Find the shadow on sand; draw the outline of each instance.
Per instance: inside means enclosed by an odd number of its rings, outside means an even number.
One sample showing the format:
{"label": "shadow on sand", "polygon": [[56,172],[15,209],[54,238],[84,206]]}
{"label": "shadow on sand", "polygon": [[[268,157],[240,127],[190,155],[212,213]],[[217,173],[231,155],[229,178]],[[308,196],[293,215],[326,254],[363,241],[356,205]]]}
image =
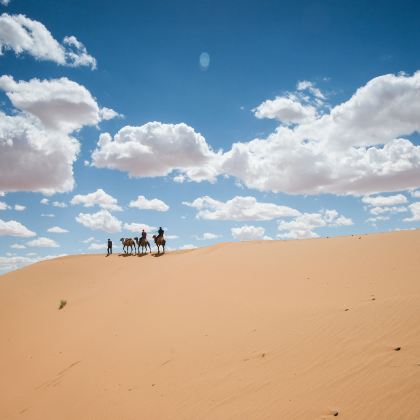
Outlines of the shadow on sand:
{"label": "shadow on sand", "polygon": [[137,257],[144,257],[148,255],[149,255],[149,253],[145,253],[141,254],[143,253],[139,253],[138,252]]}
{"label": "shadow on sand", "polygon": [[155,253],[151,255],[153,255],[153,257],[160,257],[164,255],[164,253],[161,253],[157,254],[159,253]]}
{"label": "shadow on sand", "polygon": [[136,256],[136,254],[130,253],[122,253],[118,254],[119,257],[123,257]]}

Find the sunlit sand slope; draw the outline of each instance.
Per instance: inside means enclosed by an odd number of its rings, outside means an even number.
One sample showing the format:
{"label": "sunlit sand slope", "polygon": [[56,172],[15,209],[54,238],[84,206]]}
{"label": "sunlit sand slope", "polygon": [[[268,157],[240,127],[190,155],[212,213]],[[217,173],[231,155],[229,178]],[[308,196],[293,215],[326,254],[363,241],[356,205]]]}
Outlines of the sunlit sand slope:
{"label": "sunlit sand slope", "polygon": [[[65,257],[36,264],[0,277],[0,419],[30,419],[259,420],[340,418],[353,419],[420,419],[420,230],[372,235],[298,241],[269,241],[225,244],[155,257],[85,255]],[[68,302],[62,309],[58,309],[61,300]]]}

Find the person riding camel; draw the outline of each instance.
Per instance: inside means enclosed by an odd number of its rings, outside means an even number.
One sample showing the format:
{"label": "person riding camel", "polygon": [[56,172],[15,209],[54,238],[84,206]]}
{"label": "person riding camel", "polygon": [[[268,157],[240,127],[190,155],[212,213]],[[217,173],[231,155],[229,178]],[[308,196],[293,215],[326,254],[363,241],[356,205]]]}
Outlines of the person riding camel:
{"label": "person riding camel", "polygon": [[146,241],[147,239],[147,234],[143,228],[141,235],[141,239]]}
{"label": "person riding camel", "polygon": [[157,238],[163,238],[164,232],[165,231],[161,228],[163,227],[159,227],[158,234]]}

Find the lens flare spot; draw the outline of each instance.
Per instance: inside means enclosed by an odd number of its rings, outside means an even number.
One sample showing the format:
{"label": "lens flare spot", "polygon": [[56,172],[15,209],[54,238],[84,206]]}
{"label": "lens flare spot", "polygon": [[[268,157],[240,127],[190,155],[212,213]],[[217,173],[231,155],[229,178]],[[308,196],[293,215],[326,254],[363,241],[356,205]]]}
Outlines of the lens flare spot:
{"label": "lens flare spot", "polygon": [[199,60],[199,64],[201,69],[205,71],[207,70],[210,64],[210,57],[208,53],[206,52],[202,52],[200,55]]}

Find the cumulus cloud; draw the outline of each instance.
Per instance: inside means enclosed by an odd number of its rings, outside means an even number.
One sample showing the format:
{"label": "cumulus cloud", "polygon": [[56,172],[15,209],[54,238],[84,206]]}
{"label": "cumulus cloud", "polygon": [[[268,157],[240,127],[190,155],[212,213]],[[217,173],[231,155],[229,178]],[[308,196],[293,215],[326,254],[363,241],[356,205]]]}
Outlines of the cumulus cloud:
{"label": "cumulus cloud", "polygon": [[388,74],[374,78],[357,90],[349,100],[330,108],[324,101],[326,97],[309,81],[298,82],[297,92],[264,102],[254,110],[257,117],[279,118],[282,123],[277,129],[265,138],[257,138],[247,142],[237,142],[226,152],[214,153],[203,137],[185,124],[167,124],[152,122],[139,127],[124,126],[113,138],[108,132],[101,135],[96,149],[92,155],[93,166],[122,170],[133,176],[164,176],[174,172],[174,181],[215,181],[220,174],[234,177],[244,186],[262,191],[283,192],[294,194],[319,194],[324,193],[361,195],[417,188],[420,182],[420,147],[406,137],[420,131],[420,71],[412,75],[400,74]]}
{"label": "cumulus cloud", "polygon": [[299,81],[297,85],[297,89],[299,92],[303,91],[307,91],[313,95],[317,99],[322,101],[325,100],[325,96],[321,91],[319,88],[317,88],[313,82],[305,80],[301,81]]}
{"label": "cumulus cloud", "polygon": [[107,246],[105,243],[91,243],[88,248],[90,250],[105,250]]}
{"label": "cumulus cloud", "polygon": [[85,213],[81,213],[76,217],[76,221],[86,227],[93,230],[101,230],[110,233],[121,232],[122,222],[115,217],[107,210],[101,210],[96,213],[90,214]]}
{"label": "cumulus cloud", "polygon": [[96,241],[96,238],[94,237],[90,237],[82,241],[84,243],[90,243]]}
{"label": "cumulus cloud", "polygon": [[192,244],[186,244],[182,246],[178,249],[183,250],[188,250],[195,249],[198,247]]}
{"label": "cumulus cloud", "polygon": [[63,202],[55,201],[53,203],[52,201],[52,206],[60,208],[66,208],[67,206],[67,204]]}
{"label": "cumulus cloud", "polygon": [[19,109],[35,116],[41,121],[44,127],[68,133],[77,130],[86,125],[96,125],[102,120],[101,115],[101,110],[89,91],[83,86],[65,77],[49,80],[32,79],[28,82],[24,81],[16,81],[10,76],[0,76],[0,88],[4,91],[14,106]]}
{"label": "cumulus cloud", "polygon": [[196,217],[199,219],[212,220],[230,220],[234,221],[269,220],[282,217],[290,217],[297,216],[301,213],[297,210],[292,208],[271,203],[258,202],[255,197],[247,196],[237,196],[230,200],[223,202],[214,199],[208,196],[204,196],[196,199],[192,202],[183,202],[184,205],[197,209],[197,213]]}
{"label": "cumulus cloud", "polygon": [[177,235],[165,235],[165,238],[168,240],[174,240],[179,239],[179,236]]}
{"label": "cumulus cloud", "polygon": [[36,233],[30,230],[23,225],[21,223],[14,220],[6,221],[4,221],[0,219],[0,236],[8,236],[25,237],[29,237],[36,236]]}
{"label": "cumulus cloud", "polygon": [[403,206],[386,206],[382,207],[373,207],[369,209],[369,212],[374,215],[379,215],[385,213],[390,213],[392,214],[406,212],[407,208]]}
{"label": "cumulus cloud", "polygon": [[389,74],[375,78],[359,89],[348,101],[336,106],[330,111],[310,121],[301,123],[294,127],[280,126],[265,139],[256,139],[245,143],[241,142],[235,143],[229,151],[223,155],[222,172],[234,176],[247,187],[265,191],[284,192],[295,194],[312,194],[327,193],[360,195],[368,193],[391,191],[413,188],[420,184],[420,148],[409,140],[401,137],[420,131],[420,71],[411,76]]}
{"label": "cumulus cloud", "polygon": [[15,249],[25,249],[26,247],[25,245],[14,243],[16,244],[12,244],[10,247],[10,248]]}
{"label": "cumulus cloud", "polygon": [[316,117],[316,108],[310,105],[303,105],[296,97],[290,96],[280,96],[272,100],[267,100],[265,101],[257,107],[253,109],[255,116],[260,119],[266,118],[273,119],[286,123],[300,123],[312,120]]}
{"label": "cumulus cloud", "polygon": [[280,221],[278,224],[278,228],[279,234],[276,236],[283,239],[301,239],[318,237],[318,234],[313,230],[324,227],[328,227],[349,226],[353,224],[352,220],[341,215],[335,210],[324,210],[319,213],[303,213],[291,221]]}
{"label": "cumulus cloud", "polygon": [[199,182],[203,180],[215,181],[217,174],[218,155],[212,151],[202,135],[195,132],[194,129],[185,124],[166,124],[159,122],[150,122],[142,126],[125,126],[113,137],[108,133],[101,134],[96,148],[92,154],[92,165],[101,168],[109,168],[127,172],[131,177],[144,177],[165,176],[175,171],[182,175],[176,179],[179,181],[190,180]]}
{"label": "cumulus cloud", "polygon": [[212,233],[210,232],[206,232],[199,236],[195,236],[195,239],[198,240],[203,241],[216,239],[220,237],[222,235]]}
{"label": "cumulus cloud", "polygon": [[420,198],[420,190],[414,190],[416,191],[411,191],[410,193],[412,197],[416,198]]}
{"label": "cumulus cloud", "polygon": [[54,227],[49,228],[47,231],[51,233],[57,233],[59,234],[64,233],[68,233],[69,231],[65,229],[58,226],[54,226]]}
{"label": "cumulus cloud", "polygon": [[44,198],[40,200],[40,203],[44,205],[48,205],[49,203],[49,199],[45,198]]}
{"label": "cumulus cloud", "polygon": [[8,6],[11,0],[0,0],[0,4],[2,4],[4,6]]}
{"label": "cumulus cloud", "polygon": [[384,196],[366,196],[362,198],[362,202],[366,204],[370,205],[374,207],[388,206],[392,206],[407,203],[408,199],[407,201],[407,197],[401,194],[396,194],[398,195]]}
{"label": "cumulus cloud", "polygon": [[14,106],[21,111],[9,116],[0,111],[0,190],[5,191],[38,191],[48,194],[71,191],[74,187],[73,166],[80,149],[80,144],[71,134],[86,125],[95,125],[101,121],[100,110],[95,100],[87,89],[80,85],[65,78],[50,80],[43,80],[33,79],[28,82],[21,81],[17,82],[10,76],[1,76],[0,81],[0,89],[4,90]]}
{"label": "cumulus cloud", "polygon": [[96,191],[85,195],[78,194],[73,197],[70,203],[74,205],[82,204],[85,207],[91,207],[98,206],[104,209],[112,211],[122,211],[122,208],[118,204],[118,200],[105,192],[103,189],[97,189]]}
{"label": "cumulus cloud", "polygon": [[165,212],[169,210],[169,206],[165,203],[162,201],[158,199],[152,199],[148,200],[145,196],[139,195],[137,199],[132,201],[129,203],[129,207],[134,208],[136,208],[146,210],[154,210],[162,212]]}
{"label": "cumulus cloud", "polygon": [[403,219],[406,222],[413,222],[420,221],[420,202],[417,202],[413,203],[408,206],[410,211],[411,211],[412,215],[411,217]]}
{"label": "cumulus cloud", "polygon": [[[11,50],[17,55],[24,54],[28,54],[39,60],[48,61],[52,61],[60,65],[64,65],[74,67],[83,66],[87,66],[92,69],[96,69],[96,59],[87,53],[85,46],[74,36],[68,36],[64,38],[63,43],[59,43],[42,23],[31,19],[22,14],[16,15],[10,15],[4,12],[0,17],[0,54],[4,54],[5,51]],[[3,4],[8,0],[2,0]]]}
{"label": "cumulus cloud", "polygon": [[3,202],[0,201],[0,210],[6,210],[10,209],[10,207],[7,203]]}
{"label": "cumulus cloud", "polygon": [[8,271],[17,269],[27,265],[46,260],[61,257],[67,254],[52,255],[42,256],[38,256],[34,253],[28,253],[26,257],[20,256],[12,256],[0,257],[0,271]]}
{"label": "cumulus cloud", "polygon": [[33,247],[53,248],[59,247],[60,245],[55,241],[49,238],[45,237],[39,237],[39,238],[32,240],[27,243],[28,246]]}
{"label": "cumulus cloud", "polygon": [[366,220],[367,223],[370,223],[374,225],[379,221],[386,221],[390,219],[390,217],[388,216],[377,216],[375,217],[371,217]]}
{"label": "cumulus cloud", "polygon": [[24,211],[26,208],[26,206],[17,204],[15,204],[14,207],[15,210],[18,211]]}
{"label": "cumulus cloud", "polygon": [[140,236],[140,232],[144,229],[145,231],[151,233],[149,232],[157,231],[157,227],[148,225],[147,224],[137,223],[124,223],[123,228],[128,231],[139,234]]}
{"label": "cumulus cloud", "polygon": [[231,228],[231,233],[234,239],[241,240],[239,241],[255,240],[259,240],[264,239],[265,229],[262,227],[257,227],[250,225],[245,225],[241,227]]}

